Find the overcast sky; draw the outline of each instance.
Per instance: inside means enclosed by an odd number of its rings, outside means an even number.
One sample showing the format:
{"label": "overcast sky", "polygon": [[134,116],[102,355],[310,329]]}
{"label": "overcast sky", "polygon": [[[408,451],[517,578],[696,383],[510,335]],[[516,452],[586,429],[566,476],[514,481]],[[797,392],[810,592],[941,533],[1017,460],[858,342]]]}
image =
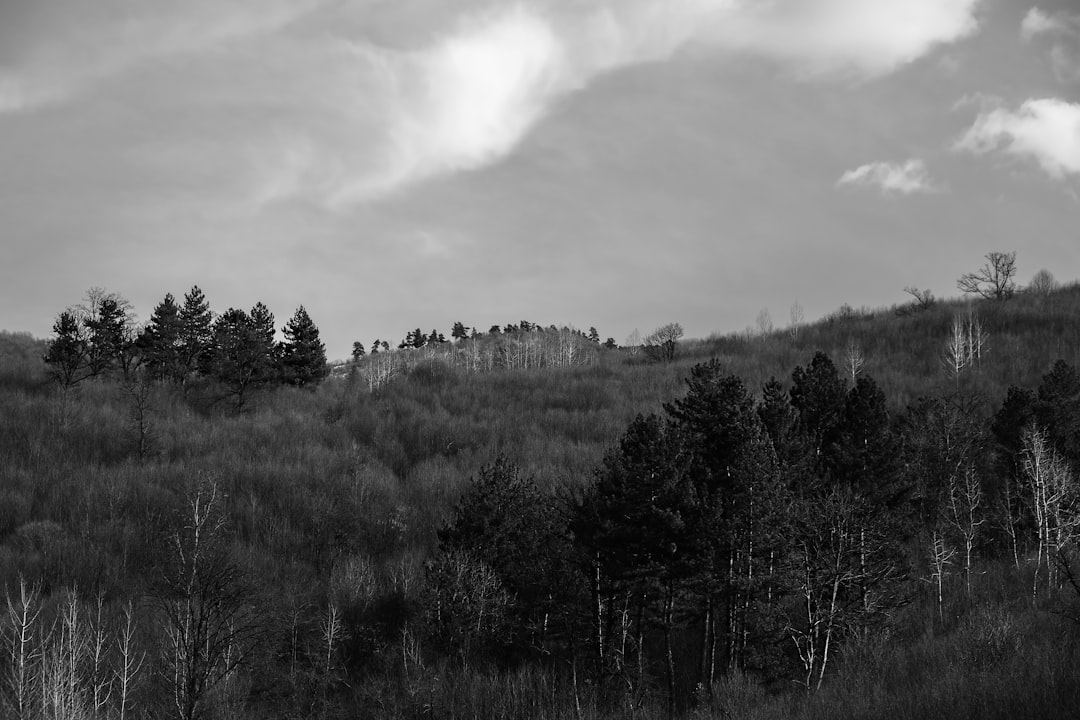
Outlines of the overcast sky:
{"label": "overcast sky", "polygon": [[95,285],[120,292],[144,320],[167,291],[179,297],[198,283],[216,312],[264,301],[282,324],[301,303],[320,327],[331,358],[345,358],[354,340],[399,339],[413,326],[446,332],[455,320],[482,328],[520,320],[597,329],[617,340],[678,320],[692,337],[743,329],[766,307],[780,327],[797,299],[811,320],[844,304],[878,306],[903,301],[907,284],[955,296],[955,280],[993,250],[1016,250],[1022,283],[1043,266],[1065,281],[1080,278],[1080,5],[1067,0],[810,0],[0,0],[0,327],[46,337],[55,316]]}

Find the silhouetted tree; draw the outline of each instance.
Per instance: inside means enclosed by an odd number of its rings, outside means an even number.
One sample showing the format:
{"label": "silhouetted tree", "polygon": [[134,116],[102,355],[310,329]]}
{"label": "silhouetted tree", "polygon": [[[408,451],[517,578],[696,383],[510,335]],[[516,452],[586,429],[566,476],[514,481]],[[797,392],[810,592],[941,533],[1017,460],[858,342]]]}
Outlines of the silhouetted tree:
{"label": "silhouetted tree", "polygon": [[181,324],[179,360],[182,368],[184,382],[196,371],[207,372],[214,341],[213,316],[203,292],[198,286],[193,286],[189,292],[185,294],[183,305],[179,311],[178,318]]}
{"label": "silhouetted tree", "polygon": [[965,293],[977,295],[987,299],[998,300],[1007,300],[1015,293],[1014,277],[1016,272],[1016,253],[990,252],[985,256],[987,263],[976,272],[962,275],[957,284],[959,289]]}
{"label": "silhouetted tree", "polygon": [[139,351],[142,355],[150,376],[156,380],[171,380],[182,383],[186,374],[186,369],[183,359],[183,323],[180,316],[180,308],[176,303],[173,294],[167,294],[161,303],[156,306],[146,326],[137,341]]}
{"label": "silhouetted tree", "polygon": [[317,384],[330,374],[326,359],[325,347],[320,339],[318,329],[303,306],[300,306],[283,329],[285,339],[281,346],[282,381],[297,386],[303,386]]}

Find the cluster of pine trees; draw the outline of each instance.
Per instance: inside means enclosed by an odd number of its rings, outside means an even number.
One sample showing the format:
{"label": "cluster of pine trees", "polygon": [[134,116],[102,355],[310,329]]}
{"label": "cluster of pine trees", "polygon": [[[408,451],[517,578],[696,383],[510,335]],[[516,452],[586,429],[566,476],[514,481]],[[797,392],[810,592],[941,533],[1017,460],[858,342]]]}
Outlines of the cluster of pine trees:
{"label": "cluster of pine trees", "polygon": [[182,305],[170,293],[157,305],[145,326],[137,328],[130,304],[122,296],[95,288],[89,292],[85,304],[61,312],[54,325],[45,360],[53,377],[66,389],[92,377],[115,376],[129,384],[133,379],[168,382],[183,386],[197,376],[216,380],[241,408],[253,388],[270,384],[315,385],[329,374],[324,346],[316,326],[302,305],[283,328],[284,340],[277,342],[274,315],[261,301],[248,312],[232,308],[215,317],[202,291],[196,285],[185,295]]}
{"label": "cluster of pine trees", "polygon": [[516,652],[563,659],[592,683],[609,683],[633,708],[660,679],[671,713],[732,671],[769,681],[791,677],[811,690],[820,687],[835,656],[849,640],[886,623],[897,610],[925,591],[927,580],[936,588],[938,615],[950,577],[961,578],[968,594],[977,560],[1011,555],[1019,572],[1029,551],[1035,551],[1035,594],[1054,592],[1069,577],[1080,531],[1080,490],[1070,471],[1080,459],[1080,374],[1060,360],[1036,390],[1013,388],[991,424],[984,421],[973,398],[959,394],[921,399],[899,418],[890,417],[883,392],[869,376],[848,385],[827,355],[818,352],[807,366],[795,368],[789,388],[772,378],[757,398],[716,360],[693,367],[686,396],[664,406],[664,413],[638,417],[604,459],[590,486],[568,498],[548,495],[504,461],[483,470],[463,498],[452,523],[440,533],[441,553],[430,575],[429,630],[466,665],[483,653]]}

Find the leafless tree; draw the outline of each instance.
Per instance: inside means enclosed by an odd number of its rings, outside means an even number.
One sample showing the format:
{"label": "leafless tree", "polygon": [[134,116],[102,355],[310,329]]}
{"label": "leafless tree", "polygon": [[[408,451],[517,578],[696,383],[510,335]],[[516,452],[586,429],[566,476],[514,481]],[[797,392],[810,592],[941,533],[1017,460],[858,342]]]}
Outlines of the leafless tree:
{"label": "leafless tree", "polygon": [[669,323],[657,329],[645,338],[643,346],[647,355],[654,360],[671,361],[676,356],[678,342],[683,335],[683,327],[678,323]]}
{"label": "leafless tree", "polygon": [[1080,534],[1080,502],[1075,479],[1066,461],[1054,449],[1049,442],[1044,431],[1031,424],[1023,433],[1022,469],[1028,484],[1028,500],[1037,531],[1037,550],[1035,574],[1033,584],[1033,595],[1037,594],[1040,567],[1046,564],[1048,585],[1054,586],[1056,566],[1053,562]]}
{"label": "leafless tree", "polygon": [[8,629],[4,650],[8,660],[5,675],[5,696],[6,715],[17,720],[27,720],[31,717],[34,686],[33,665],[36,651],[35,640],[38,619],[41,612],[37,588],[30,586],[21,575],[19,581],[18,596],[13,600],[10,596],[6,597]]}
{"label": "leafless tree", "polygon": [[763,308],[757,316],[756,323],[757,333],[763,342],[773,330],[773,324],[770,312],[767,308]]}
{"label": "leafless tree", "polygon": [[849,337],[848,340],[845,353],[845,365],[850,375],[852,386],[854,386],[864,363],[864,355],[860,343],[853,337]]}
{"label": "leafless tree", "polygon": [[116,637],[116,643],[118,655],[118,662],[113,672],[118,694],[118,720],[126,720],[128,710],[131,704],[131,697],[137,682],[145,660],[145,652],[139,652],[136,647],[135,642],[134,605],[129,602],[124,608],[121,615],[121,624]]}
{"label": "leafless tree", "polygon": [[793,340],[797,341],[798,337],[804,318],[804,312],[802,306],[797,299],[792,305],[790,309],[790,318],[789,333]]}
{"label": "leafless tree", "polygon": [[639,331],[636,329],[629,334],[624,342],[625,347],[627,348],[632,356],[637,354],[640,350],[641,344],[641,336]]}
{"label": "leafless tree", "polygon": [[1050,294],[1060,286],[1052,274],[1047,269],[1041,269],[1035,274],[1027,287],[1027,292],[1034,295],[1041,296],[1046,296]]}
{"label": "leafless tree", "polygon": [[1015,291],[1014,277],[1016,273],[1016,253],[990,252],[985,256],[987,263],[975,273],[966,273],[960,277],[957,284],[959,289],[963,292],[994,300],[1005,300],[1011,297]]}
{"label": "leafless tree", "polygon": [[956,551],[948,542],[942,529],[938,525],[932,532],[929,558],[931,565],[931,574],[928,580],[935,586],[939,620],[943,620],[943,606],[944,584],[948,566],[952,564]]}
{"label": "leafless tree", "polygon": [[942,364],[958,383],[961,372],[966,367],[967,361],[966,335],[962,319],[957,315],[953,320],[950,335],[945,346],[942,358]]}
{"label": "leafless tree", "polygon": [[188,494],[184,514],[169,537],[169,557],[157,595],[162,614],[162,623],[165,636],[163,662],[171,688],[178,720],[196,720],[205,716],[216,691],[223,690],[255,649],[259,636],[259,621],[252,604],[252,595],[238,567],[228,556],[225,541],[224,522],[220,507],[221,493],[214,480],[206,480]]}
{"label": "leafless tree", "polygon": [[911,312],[922,312],[928,310],[934,306],[936,302],[934,295],[930,290],[922,290],[913,286],[908,286],[904,288],[904,292],[912,296],[913,300],[909,305],[905,306],[905,312],[900,314],[907,314]]}
{"label": "leafless tree", "polygon": [[949,479],[948,513],[950,522],[963,545],[964,553],[964,574],[966,595],[970,597],[971,591],[972,557],[976,539],[985,520],[982,510],[983,496],[980,480],[973,469],[968,467],[958,476],[954,474]]}

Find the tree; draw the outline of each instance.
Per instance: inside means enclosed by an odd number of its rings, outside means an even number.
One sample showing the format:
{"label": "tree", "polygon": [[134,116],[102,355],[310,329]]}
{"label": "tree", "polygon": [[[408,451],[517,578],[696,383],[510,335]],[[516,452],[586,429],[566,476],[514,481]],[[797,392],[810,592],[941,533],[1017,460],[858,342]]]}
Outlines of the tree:
{"label": "tree", "polygon": [[204,294],[198,286],[193,286],[189,292],[185,294],[183,305],[177,315],[180,322],[179,360],[181,367],[183,383],[196,371],[207,371],[214,340],[213,317]]}
{"label": "tree", "polygon": [[963,292],[994,300],[1007,300],[1015,293],[1014,277],[1016,273],[1016,253],[990,252],[985,256],[987,263],[976,272],[962,275],[957,284],[959,289]]}
{"label": "tree", "polygon": [[930,309],[935,305],[936,300],[931,290],[921,290],[914,286],[908,286],[904,288],[904,292],[912,296],[913,300],[907,305],[897,307],[896,314],[902,316],[925,311]]}
{"label": "tree", "polygon": [[644,339],[644,350],[651,359],[670,362],[674,359],[677,351],[678,342],[683,335],[683,327],[678,323],[669,323],[658,328]]}
{"label": "tree", "polygon": [[134,317],[131,304],[119,294],[95,287],[88,290],[85,303],[77,309],[86,332],[86,362],[91,376],[100,376],[118,369],[125,375],[131,370],[136,360],[134,325]]}
{"label": "tree", "polygon": [[325,347],[319,336],[319,331],[304,307],[300,306],[283,329],[285,340],[281,347],[282,381],[300,387],[319,383],[330,373],[326,360]]}
{"label": "tree", "polygon": [[797,430],[810,444],[810,449],[814,457],[820,460],[822,451],[831,441],[842,417],[846,393],[844,382],[840,379],[835,366],[826,354],[819,351],[814,356],[809,366],[795,368],[792,377],[793,382],[790,394],[792,407],[797,411]]}
{"label": "tree", "polygon": [[593,579],[595,646],[599,663],[622,675],[630,686],[634,683],[628,662],[635,654],[637,671],[644,667],[645,631],[656,627],[662,633],[669,716],[675,707],[673,637],[677,602],[691,575],[696,541],[695,498],[688,470],[689,453],[684,453],[679,431],[656,416],[638,416],[630,425],[616,449],[606,454],[593,486],[585,493],[572,527],[587,556],[593,558],[595,575]]}
{"label": "tree", "polygon": [[174,296],[170,292],[155,308],[146,326],[137,341],[137,345],[151,376],[156,380],[173,380],[182,383],[186,375],[186,367],[183,361],[183,323],[180,316],[180,307],[176,304]]}
{"label": "tree", "polygon": [[773,322],[768,308],[763,308],[758,314],[755,322],[758,336],[764,341],[773,332]]}
{"label": "tree", "polygon": [[589,341],[595,344],[600,344],[600,337],[598,331],[595,327],[589,327],[588,337]]}
{"label": "tree", "polygon": [[1048,296],[1059,287],[1059,284],[1051,273],[1045,269],[1040,269],[1032,278],[1027,288],[1027,292],[1039,296]]}
{"label": "tree", "polygon": [[238,565],[229,557],[225,525],[220,506],[222,497],[214,481],[203,481],[186,496],[183,511],[175,520],[166,541],[167,549],[160,579],[154,591],[160,610],[165,638],[162,660],[179,720],[196,720],[208,716],[214,696],[227,687],[237,671],[253,653],[259,641],[261,619],[254,607],[254,595]]}
{"label": "tree", "polygon": [[61,386],[66,391],[93,375],[87,362],[88,342],[84,329],[75,312],[67,310],[59,315],[53,326],[54,337],[49,341],[47,353],[43,358],[48,367],[49,373]]}
{"label": "tree", "polygon": [[[353,362],[359,362],[360,360],[366,353],[363,343],[359,341],[355,341],[353,344],[351,357],[352,357]],[[377,351],[377,347],[373,347],[373,353]]]}
{"label": "tree", "polygon": [[793,341],[797,340],[804,318],[804,311],[802,306],[797,299],[790,308],[790,318],[789,333]]}
{"label": "tree", "polygon": [[269,337],[265,325],[266,315],[262,313],[262,321],[259,325],[244,311],[231,308],[217,318],[214,324],[214,345],[211,362],[212,375],[227,387],[229,395],[233,397],[239,410],[243,407],[251,389],[267,382],[274,377],[276,369],[274,359],[273,330],[271,326]]}
{"label": "tree", "polygon": [[451,337],[455,340],[461,341],[469,337],[468,328],[458,321],[452,325]]}

